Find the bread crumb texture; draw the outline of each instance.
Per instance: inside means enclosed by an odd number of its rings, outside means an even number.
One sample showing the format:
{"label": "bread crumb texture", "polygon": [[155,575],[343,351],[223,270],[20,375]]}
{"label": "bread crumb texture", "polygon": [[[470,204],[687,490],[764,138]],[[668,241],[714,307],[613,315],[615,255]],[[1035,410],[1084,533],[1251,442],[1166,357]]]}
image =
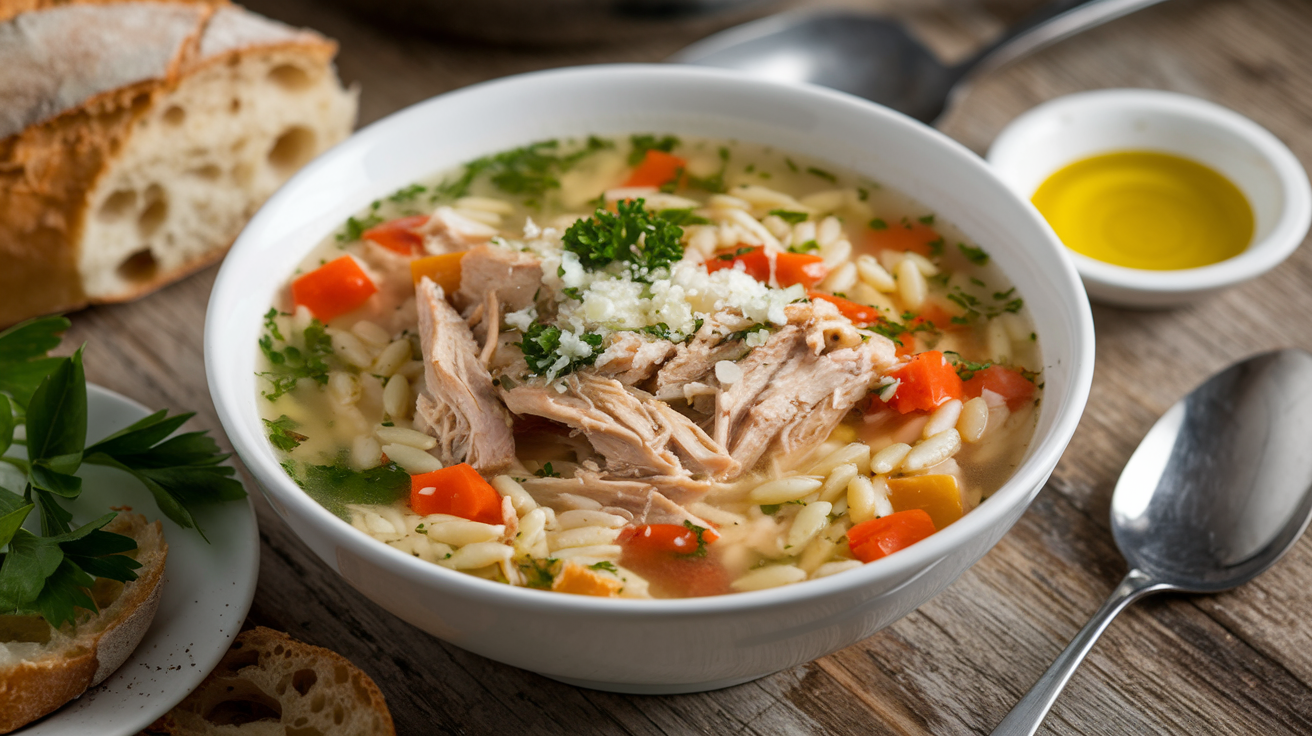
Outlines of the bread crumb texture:
{"label": "bread crumb texture", "polygon": [[0,68],[21,71],[0,76],[0,265],[0,326],[44,313],[136,298],[219,259],[256,209],[301,166],[351,133],[356,113],[356,92],[342,88],[331,62],[337,46],[325,38],[225,4],[138,2],[56,5],[11,15],[10,3],[0,0]]}
{"label": "bread crumb texture", "polygon": [[284,633],[261,627],[241,633],[216,668],[189,697],[143,732],[155,736],[395,736],[394,726],[383,696],[371,678],[341,656],[329,650],[295,641]]}
{"label": "bread crumb texture", "polygon": [[100,607],[99,613],[81,610],[76,622],[55,630],[38,616],[0,616],[0,734],[10,732],[61,707],[113,673],[137,647],[154,618],[158,606],[167,551],[160,522],[149,523],[139,514],[121,513],[103,529],[135,538],[139,547],[132,555],[140,564],[137,580],[124,584],[99,579],[91,592]]}

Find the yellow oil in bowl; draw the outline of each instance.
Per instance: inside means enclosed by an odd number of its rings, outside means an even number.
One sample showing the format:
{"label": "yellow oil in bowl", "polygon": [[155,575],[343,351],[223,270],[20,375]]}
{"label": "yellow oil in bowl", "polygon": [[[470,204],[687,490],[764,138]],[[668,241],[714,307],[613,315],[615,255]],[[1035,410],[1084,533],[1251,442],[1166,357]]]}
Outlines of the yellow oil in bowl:
{"label": "yellow oil in bowl", "polygon": [[1254,232],[1254,215],[1245,195],[1230,181],[1209,167],[1183,157],[1148,151],[1125,151],[1098,155],[1072,163],[1051,175],[1033,195],[1032,201],[1067,247],[1090,258],[1124,267],[1151,270],[1177,270],[1211,265],[1238,255],[1248,247]]}

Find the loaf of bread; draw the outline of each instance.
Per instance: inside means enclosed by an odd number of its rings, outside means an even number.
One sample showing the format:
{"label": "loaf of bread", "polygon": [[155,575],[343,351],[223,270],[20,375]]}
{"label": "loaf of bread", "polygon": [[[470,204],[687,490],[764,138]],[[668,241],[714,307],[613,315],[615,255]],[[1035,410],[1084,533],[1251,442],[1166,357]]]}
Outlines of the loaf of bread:
{"label": "loaf of bread", "polygon": [[0,0],[0,175],[0,327],[38,314],[136,298],[219,259],[258,206],[299,167],[349,134],[354,122],[357,95],[341,87],[332,64],[336,44],[315,33],[287,26],[223,2],[58,2],[51,0]]}
{"label": "loaf of bread", "polygon": [[394,726],[383,696],[371,678],[341,656],[329,650],[295,641],[285,634],[261,626],[241,633],[215,669],[189,697],[144,731],[151,736],[291,736],[298,734],[318,734],[322,736],[395,736]]}
{"label": "loaf of bread", "polygon": [[132,654],[152,622],[159,604],[167,551],[160,522],[149,523],[139,514],[120,513],[103,530],[135,538],[139,549],[132,555],[143,566],[136,571],[137,580],[123,584],[101,579],[91,591],[100,606],[99,612],[81,611],[76,622],[55,630],[39,616],[0,616],[0,734],[7,733],[53,711],[109,677]]}

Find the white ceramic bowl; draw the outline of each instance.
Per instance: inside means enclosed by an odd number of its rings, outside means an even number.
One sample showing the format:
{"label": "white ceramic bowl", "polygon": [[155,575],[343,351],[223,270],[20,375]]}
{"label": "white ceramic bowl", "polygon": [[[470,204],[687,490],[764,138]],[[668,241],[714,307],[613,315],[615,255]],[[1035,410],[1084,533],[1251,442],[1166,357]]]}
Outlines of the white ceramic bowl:
{"label": "white ceramic bowl", "polygon": [[[453,92],[410,107],[364,129],[305,168],[271,199],[241,234],[218,276],[209,306],[205,339],[206,366],[212,395],[229,438],[280,516],[323,560],[366,596],[415,626],[473,652],[567,682],[607,690],[652,693],[691,692],[730,686],[811,660],[870,636],[934,596],[989,550],[1014,523],[1046,481],[1076,427],[1089,391],[1093,365],[1093,327],[1086,299],[1071,263],[1038,212],[1006,188],[980,158],[939,133],[896,113],[859,99],[814,87],[777,85],[724,71],[680,66],[594,66],[518,76]],[[501,585],[432,565],[366,537],[310,499],[282,471],[259,422],[255,371],[261,316],[299,260],[349,214],[399,187],[484,154],[547,138],[654,131],[755,141],[826,160],[893,184],[961,228],[992,254],[1031,306],[1045,360],[1045,390],[1035,438],[1016,474],[1000,491],[957,523],[908,549],[849,573],[772,590],[698,599],[642,601],[572,596]]]}
{"label": "white ceramic bowl", "polygon": [[1070,252],[1091,298],[1111,304],[1149,309],[1183,304],[1261,275],[1287,258],[1302,242],[1312,220],[1312,196],[1307,175],[1293,153],[1271,133],[1238,113],[1201,99],[1175,93],[1137,89],[1110,89],[1072,94],[1041,104],[1010,123],[992,144],[987,157],[1003,181],[1028,200],[1048,176],[1070,163],[1101,153],[1124,150],[1148,150],[1174,154],[1203,163],[1225,176],[1244,193],[1255,213],[1254,237],[1245,251],[1233,258],[1205,267],[1167,271],[1142,270],[1114,265]]}

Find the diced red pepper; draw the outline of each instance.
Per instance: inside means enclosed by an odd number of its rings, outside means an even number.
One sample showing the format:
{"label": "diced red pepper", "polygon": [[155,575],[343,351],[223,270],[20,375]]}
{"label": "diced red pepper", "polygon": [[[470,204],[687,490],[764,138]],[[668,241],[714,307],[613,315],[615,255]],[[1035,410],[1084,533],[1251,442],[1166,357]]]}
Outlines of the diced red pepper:
{"label": "diced red pepper", "polygon": [[1018,371],[1002,366],[994,365],[975,372],[973,376],[963,384],[964,395],[972,398],[980,396],[985,388],[1005,398],[1009,409],[1016,410],[1032,399],[1036,388],[1034,383],[1026,378]]}
{"label": "diced red pepper", "polygon": [[863,562],[868,563],[905,548],[932,535],[936,530],[930,515],[922,509],[913,509],[894,513],[881,518],[868,520],[852,527],[847,533],[849,547],[855,557]]}
{"label": "diced red pepper", "polygon": [[624,183],[624,187],[660,187],[674,180],[686,166],[686,161],[681,158],[657,149],[648,149],[645,154],[643,159],[633,171]]}
{"label": "diced red pepper", "polygon": [[497,491],[468,464],[462,463],[427,473],[412,476],[410,503],[412,510],[421,515],[446,514],[489,524],[503,524],[501,497]]}
{"label": "diced red pepper", "polygon": [[423,253],[423,236],[414,231],[429,221],[429,216],[422,215],[401,218],[389,221],[364,231],[361,237],[402,255],[411,256]]}
{"label": "diced red pepper", "polygon": [[[808,288],[823,280],[828,271],[821,257],[807,254],[782,252],[775,255],[775,280],[783,288],[799,283]],[[706,263],[708,272],[714,272],[722,269],[735,267],[737,263],[742,263],[744,271],[755,279],[767,284],[770,278],[770,265],[769,258],[761,246],[755,247],[744,247],[722,252]]]}
{"label": "diced red pepper", "polygon": [[[728,593],[728,577],[722,566],[698,543],[696,530],[674,524],[655,524],[624,528],[617,539],[623,550],[620,563],[646,578],[657,595],[680,597],[695,597]],[[702,542],[708,545],[719,539],[718,533],[712,528],[701,530]]]}
{"label": "diced red pepper", "polygon": [[294,280],[291,287],[293,302],[296,306],[305,305],[318,320],[325,322],[361,307],[378,289],[367,274],[350,255],[340,257]]}
{"label": "diced red pepper", "polygon": [[951,400],[963,398],[963,384],[953,365],[948,362],[942,352],[935,350],[917,354],[908,363],[888,374],[901,381],[892,398],[887,402],[890,407],[903,414],[915,411],[930,411]]}
{"label": "diced red pepper", "polygon": [[911,251],[929,257],[931,250],[931,243],[942,240],[942,236],[933,227],[917,221],[909,223],[893,223],[882,229],[871,230],[867,237],[868,244],[876,250]]}

